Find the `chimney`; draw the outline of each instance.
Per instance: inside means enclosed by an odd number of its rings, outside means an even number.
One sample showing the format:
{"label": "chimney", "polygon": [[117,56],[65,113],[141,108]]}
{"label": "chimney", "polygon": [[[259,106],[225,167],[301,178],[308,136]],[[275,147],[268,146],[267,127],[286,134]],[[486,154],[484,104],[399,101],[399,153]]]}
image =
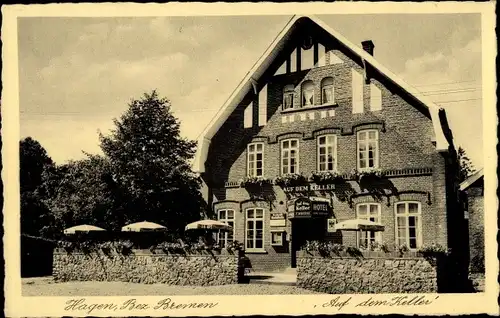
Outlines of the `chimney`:
{"label": "chimney", "polygon": [[363,50],[364,50],[369,53],[369,54],[373,56],[374,50],[374,44],[371,40],[368,40],[361,42]]}

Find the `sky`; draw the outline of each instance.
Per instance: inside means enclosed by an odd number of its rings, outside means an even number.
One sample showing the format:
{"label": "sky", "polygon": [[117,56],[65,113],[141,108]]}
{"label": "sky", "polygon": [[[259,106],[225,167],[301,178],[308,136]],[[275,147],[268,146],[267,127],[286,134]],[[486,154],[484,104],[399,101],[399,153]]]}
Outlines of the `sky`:
{"label": "sky", "polygon": [[[174,114],[181,122],[181,134],[188,139],[196,139],[211,119],[292,16],[279,16],[142,17],[128,18],[92,18],[24,17],[18,19],[20,128],[22,138],[29,136],[39,141],[56,163],[60,164],[69,160],[84,158],[83,152],[100,153],[98,131],[108,133],[113,127],[113,120],[123,113],[131,99],[140,98],[143,93],[156,89],[160,96],[169,98]],[[375,45],[374,56],[384,66],[446,109],[456,144],[464,148],[476,167],[483,167],[481,80],[481,23],[479,14],[374,14],[370,15],[316,15],[322,20],[354,43],[360,46],[361,41],[371,39]]]}

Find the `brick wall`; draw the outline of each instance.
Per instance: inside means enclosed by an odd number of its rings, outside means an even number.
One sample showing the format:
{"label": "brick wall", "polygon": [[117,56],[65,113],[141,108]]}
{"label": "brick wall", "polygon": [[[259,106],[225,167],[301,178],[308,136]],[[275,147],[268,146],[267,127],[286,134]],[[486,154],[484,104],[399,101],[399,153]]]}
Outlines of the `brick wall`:
{"label": "brick wall", "polygon": [[467,189],[469,220],[469,230],[470,252],[470,272],[475,273],[484,273],[484,248],[485,250],[484,241],[484,198],[482,185],[478,186],[472,186]]}

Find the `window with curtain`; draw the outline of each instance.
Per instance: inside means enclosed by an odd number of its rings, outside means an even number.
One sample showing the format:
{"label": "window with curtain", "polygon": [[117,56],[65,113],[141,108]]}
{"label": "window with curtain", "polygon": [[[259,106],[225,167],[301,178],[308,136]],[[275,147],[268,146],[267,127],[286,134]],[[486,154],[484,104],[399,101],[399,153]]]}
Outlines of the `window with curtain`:
{"label": "window with curtain", "polygon": [[290,84],[284,87],[283,94],[283,110],[290,109],[294,108],[294,85]]}
{"label": "window with curtain", "polygon": [[314,85],[312,81],[304,81],[301,87],[302,102],[302,106],[305,107],[314,105]]}
{"label": "window with curtain", "polygon": [[327,77],[322,80],[321,84],[321,88],[322,104],[325,104],[334,103],[334,85],[333,78],[331,77]]}

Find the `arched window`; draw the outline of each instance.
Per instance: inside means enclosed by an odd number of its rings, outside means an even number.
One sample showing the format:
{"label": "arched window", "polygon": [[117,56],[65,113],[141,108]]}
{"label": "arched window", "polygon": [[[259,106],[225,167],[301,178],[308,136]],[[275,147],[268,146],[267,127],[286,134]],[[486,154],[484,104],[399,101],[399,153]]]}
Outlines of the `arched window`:
{"label": "arched window", "polygon": [[304,81],[301,87],[302,102],[302,106],[310,106],[314,105],[314,85],[312,81]]}
{"label": "arched window", "polygon": [[290,84],[288,85],[286,85],[283,90],[283,110],[290,109],[294,107],[293,103],[294,97],[294,85]]}
{"label": "arched window", "polygon": [[327,77],[322,80],[321,84],[321,88],[322,104],[327,104],[334,103],[334,91],[333,78],[331,77]]}

